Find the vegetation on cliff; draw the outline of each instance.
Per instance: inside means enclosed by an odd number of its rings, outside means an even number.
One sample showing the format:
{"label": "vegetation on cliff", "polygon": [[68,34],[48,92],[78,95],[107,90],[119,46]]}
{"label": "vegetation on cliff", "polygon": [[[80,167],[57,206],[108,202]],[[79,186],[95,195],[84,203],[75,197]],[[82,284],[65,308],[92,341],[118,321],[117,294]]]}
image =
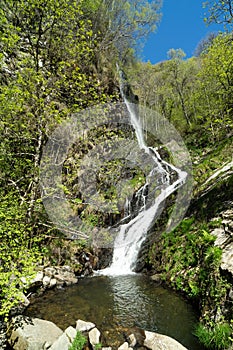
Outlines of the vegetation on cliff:
{"label": "vegetation on cliff", "polygon": [[[170,121],[182,135],[190,152],[193,163],[194,190],[188,217],[172,232],[162,234],[158,244],[154,244],[149,251],[147,264],[162,275],[168,284],[190,297],[199,308],[202,322],[207,329],[200,326],[197,332],[200,339],[207,338],[207,333],[216,340],[222,332],[227,333],[225,344],[206,340],[206,346],[222,349],[230,340],[231,304],[227,302],[232,281],[221,269],[222,250],[215,245],[215,238],[210,234],[213,229],[221,226],[218,216],[221,211],[232,206],[231,197],[232,186],[233,104],[233,38],[231,30],[212,36],[199,45],[198,55],[186,60],[183,50],[171,49],[168,54],[168,60],[155,65],[138,61],[136,57],[136,43],[154,29],[159,19],[160,1],[116,1],[100,0],[96,1],[18,0],[7,0],[0,3],[0,70],[1,74],[0,81],[0,230],[1,243],[0,254],[0,293],[1,297],[0,314],[6,316],[22,295],[22,291],[27,287],[22,276],[30,279],[38,262],[47,261],[65,237],[50,221],[42,204],[39,182],[39,173],[43,148],[56,126],[69,119],[71,115],[94,105],[112,101],[119,101],[119,86],[116,76],[116,61],[124,65],[133,90],[139,97],[140,103],[160,113]],[[63,167],[63,190],[74,209],[82,218],[86,226],[90,228],[112,224],[123,215],[116,204],[117,193],[114,179],[126,175],[130,180],[130,186],[121,190],[134,192],[146,181],[143,172],[137,168],[130,168],[121,160],[111,160],[99,171],[98,192],[112,207],[111,215],[105,215],[87,206],[80,193],[76,177],[79,162],[92,147],[93,143],[105,142],[113,137],[132,137],[132,129],[114,131],[104,127],[92,131],[72,146]],[[224,22],[231,29],[232,22],[231,1],[208,2],[210,11],[207,21]],[[83,250],[86,243],[78,240],[70,250]],[[55,258],[56,262],[65,263],[66,257]]]}

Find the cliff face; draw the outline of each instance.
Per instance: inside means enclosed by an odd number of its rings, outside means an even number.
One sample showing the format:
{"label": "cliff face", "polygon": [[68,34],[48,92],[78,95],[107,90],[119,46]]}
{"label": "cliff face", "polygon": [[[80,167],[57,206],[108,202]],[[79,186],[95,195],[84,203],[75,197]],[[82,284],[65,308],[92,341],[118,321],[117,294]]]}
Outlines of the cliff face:
{"label": "cliff face", "polygon": [[163,223],[166,218],[166,212],[156,225],[150,241],[149,248],[142,251],[140,262],[145,262],[140,265],[140,269],[146,268],[153,273],[168,285],[187,296],[199,310],[201,322],[209,329],[213,329],[213,324],[217,325],[231,322],[233,311],[232,307],[233,295],[233,201],[232,193],[233,185],[233,164],[230,158],[232,153],[232,140],[225,141],[217,150],[213,148],[208,153],[193,162],[194,187],[192,200],[185,219],[171,232],[163,232]]}

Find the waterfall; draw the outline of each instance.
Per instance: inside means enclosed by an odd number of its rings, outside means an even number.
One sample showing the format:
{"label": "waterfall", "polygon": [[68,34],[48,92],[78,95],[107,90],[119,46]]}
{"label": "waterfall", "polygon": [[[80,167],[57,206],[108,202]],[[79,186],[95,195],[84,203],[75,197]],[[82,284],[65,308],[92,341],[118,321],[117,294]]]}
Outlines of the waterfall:
{"label": "waterfall", "polygon": [[[150,229],[154,221],[161,211],[161,207],[165,199],[178,189],[186,181],[187,173],[179,169],[162,159],[156,148],[148,147],[145,142],[142,128],[140,120],[138,105],[132,102],[134,97],[123,73],[119,70],[120,78],[120,87],[121,93],[129,113],[131,123],[135,131],[139,147],[152,158],[154,167],[147,176],[145,185],[140,188],[135,197],[142,202],[141,207],[136,216],[132,218],[129,222],[120,226],[119,231],[115,239],[114,243],[112,264],[105,269],[98,272],[105,275],[120,275],[133,273],[136,263],[138,254],[143,242],[146,238],[148,230]],[[127,217],[129,215],[130,205],[128,198],[125,205]],[[176,174],[176,179],[172,181],[171,176],[172,172]],[[150,206],[147,205],[148,199],[150,195]],[[153,185],[156,177],[156,186]]]}

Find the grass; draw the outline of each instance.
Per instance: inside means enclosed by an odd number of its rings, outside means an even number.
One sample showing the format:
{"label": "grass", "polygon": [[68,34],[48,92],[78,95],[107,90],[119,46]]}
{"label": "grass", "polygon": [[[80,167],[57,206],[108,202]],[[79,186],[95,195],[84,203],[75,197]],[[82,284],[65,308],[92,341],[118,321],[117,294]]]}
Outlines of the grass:
{"label": "grass", "polygon": [[212,328],[208,328],[204,326],[204,325],[200,323],[197,327],[194,333],[197,336],[199,340],[207,349],[220,350],[226,349],[230,346],[231,342],[231,330],[232,332],[230,325],[226,323],[214,325]]}
{"label": "grass", "polygon": [[73,342],[69,348],[69,350],[82,350],[87,341],[87,340],[83,334],[80,332],[78,330],[75,338]]}

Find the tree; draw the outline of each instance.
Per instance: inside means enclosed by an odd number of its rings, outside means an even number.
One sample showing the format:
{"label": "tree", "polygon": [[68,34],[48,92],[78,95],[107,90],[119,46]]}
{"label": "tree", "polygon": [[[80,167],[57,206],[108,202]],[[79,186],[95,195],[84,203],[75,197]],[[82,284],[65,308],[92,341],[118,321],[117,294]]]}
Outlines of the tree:
{"label": "tree", "polygon": [[20,279],[23,275],[31,277],[33,270],[33,264],[40,262],[41,256],[38,251],[43,235],[46,217],[41,202],[39,184],[39,169],[43,147],[49,135],[61,120],[66,119],[69,114],[96,103],[105,100],[100,82],[90,67],[94,55],[95,41],[90,20],[84,21],[81,6],[82,1],[32,0],[7,0],[0,3],[0,69],[1,73],[0,90],[0,194],[1,203],[0,210],[1,259],[0,274],[0,292],[1,296],[0,313],[8,313],[10,309],[19,298],[24,286]]}
{"label": "tree", "polygon": [[195,50],[195,56],[199,57],[202,54],[206,54],[211,46],[213,42],[213,41],[217,35],[217,33],[213,32],[211,32],[204,38],[199,42]]}
{"label": "tree", "polygon": [[206,129],[211,132],[211,136],[213,141],[222,137],[226,132],[232,128],[232,120],[233,106],[232,102],[233,98],[233,41],[232,34],[224,34],[216,37],[213,42],[212,46],[209,49],[207,54],[203,56],[201,68],[198,74],[198,84],[197,89],[198,99],[202,112],[202,124],[204,121]]}
{"label": "tree", "polygon": [[232,26],[233,20],[233,1],[231,0],[219,0],[217,1],[211,0],[203,3],[203,7],[208,8],[208,17],[204,19],[208,24],[215,23],[221,24],[221,23]]}
{"label": "tree", "polygon": [[168,56],[170,59],[167,64],[166,70],[167,68],[170,74],[168,79],[173,90],[173,94],[181,108],[182,113],[184,119],[189,126],[191,125],[191,119],[195,112],[193,108],[193,103],[190,103],[191,99],[190,100],[192,90],[194,83],[195,78],[195,74],[197,67],[195,59],[190,59],[184,62],[185,53],[180,49],[174,50],[176,49],[170,49],[168,52]]}
{"label": "tree", "polygon": [[177,50],[171,49],[168,54],[170,59],[166,61],[153,65],[150,63],[139,63],[130,69],[130,75],[131,83],[137,95],[138,93],[140,102],[151,108],[155,109],[169,120],[174,123],[177,128],[182,132],[188,129],[193,122],[195,121],[197,112],[197,102],[194,95],[196,84],[196,76],[198,69],[198,59],[195,57],[184,61],[185,53],[180,49]]}
{"label": "tree", "polygon": [[160,18],[159,12],[162,2],[161,0],[155,0],[151,1],[145,0],[141,1],[137,0],[131,0],[127,1],[121,0],[116,1],[114,0],[99,0],[97,1],[89,0],[83,4],[86,13],[88,13],[93,25],[93,30],[98,37],[99,44],[98,49],[99,52],[106,52],[110,48],[116,47],[118,59],[119,58],[124,60],[128,53],[130,48],[137,48],[140,39],[145,39],[149,33],[154,31]]}

